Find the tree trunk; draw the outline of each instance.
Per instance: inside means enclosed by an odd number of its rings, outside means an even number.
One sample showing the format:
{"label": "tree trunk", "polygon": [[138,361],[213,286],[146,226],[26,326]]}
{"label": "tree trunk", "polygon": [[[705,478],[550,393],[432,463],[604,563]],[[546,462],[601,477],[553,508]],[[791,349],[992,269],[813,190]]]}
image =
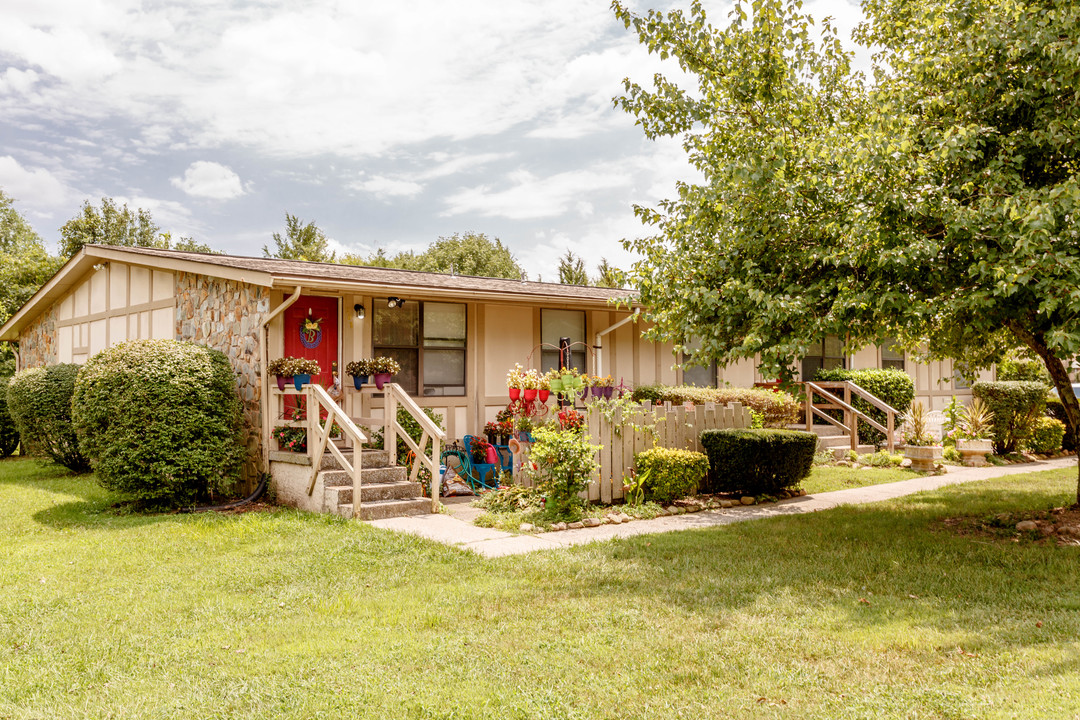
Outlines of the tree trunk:
{"label": "tree trunk", "polygon": [[[1034,332],[1023,327],[1016,321],[1007,321],[1006,326],[1016,337],[1036,353],[1043,361],[1056,387],[1066,415],[1073,430],[1075,439],[1080,440],[1080,404],[1072,388],[1072,383],[1064,364],[1048,347],[1042,333]],[[1076,506],[1080,507],[1080,464],[1078,464]]]}

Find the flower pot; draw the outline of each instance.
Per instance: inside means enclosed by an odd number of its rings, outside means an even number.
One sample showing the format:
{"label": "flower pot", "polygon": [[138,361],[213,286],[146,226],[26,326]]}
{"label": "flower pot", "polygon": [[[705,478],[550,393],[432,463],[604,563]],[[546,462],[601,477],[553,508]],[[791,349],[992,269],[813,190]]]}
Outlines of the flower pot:
{"label": "flower pot", "polygon": [[311,374],[295,374],[293,378],[294,385],[297,391],[301,391],[303,386],[304,385],[310,383],[312,378]]}
{"label": "flower pot", "polygon": [[573,389],[574,379],[575,381],[575,376],[569,374],[565,374],[561,376],[563,388],[569,390]]}
{"label": "flower pot", "polygon": [[939,444],[934,446],[905,446],[904,453],[905,457],[911,460],[911,469],[920,472],[932,472],[936,464],[942,459],[943,449]]}
{"label": "flower pot", "polygon": [[374,373],[373,378],[376,385],[377,389],[382,390],[385,384],[390,381],[392,377],[392,373]]}
{"label": "flower pot", "polygon": [[540,389],[538,392],[538,398],[541,403],[546,403],[550,395],[550,391],[545,389]]}
{"label": "flower pot", "polygon": [[523,390],[523,397],[526,402],[531,402],[535,401],[538,393],[538,390],[534,388],[527,388]]}
{"label": "flower pot", "polygon": [[977,467],[987,465],[986,455],[993,454],[992,440],[957,440],[957,449],[961,455],[963,465]]}
{"label": "flower pot", "polygon": [[561,378],[554,378],[549,381],[550,391],[557,393],[561,391],[563,387],[563,384]]}
{"label": "flower pot", "polygon": [[593,397],[600,397],[602,394],[603,388],[599,386],[593,386],[588,389]]}
{"label": "flower pot", "polygon": [[357,376],[353,376],[354,386],[356,390],[362,389],[362,386],[368,382],[368,375],[359,375]]}
{"label": "flower pot", "polygon": [[278,387],[280,391],[284,391],[286,384],[292,382],[292,376],[277,375],[276,378]]}
{"label": "flower pot", "polygon": [[499,445],[508,445],[509,441],[509,435],[503,434],[498,436]]}
{"label": "flower pot", "polygon": [[515,401],[519,399],[521,394],[521,389],[519,388],[512,387],[508,388],[509,396],[511,401]]}
{"label": "flower pot", "polygon": [[611,399],[613,395],[614,387],[602,387],[604,399]]}

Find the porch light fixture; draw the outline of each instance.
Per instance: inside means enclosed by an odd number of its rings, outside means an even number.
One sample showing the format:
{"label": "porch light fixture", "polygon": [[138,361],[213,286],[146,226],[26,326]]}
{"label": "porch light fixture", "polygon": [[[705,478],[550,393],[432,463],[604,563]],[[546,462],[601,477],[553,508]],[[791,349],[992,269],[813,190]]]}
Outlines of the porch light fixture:
{"label": "porch light fixture", "polygon": [[366,311],[364,305],[358,303],[354,305],[354,310],[356,319],[365,319]]}
{"label": "porch light fixture", "polygon": [[397,297],[392,296],[387,298],[387,303],[389,308],[400,308],[404,306],[405,300]]}

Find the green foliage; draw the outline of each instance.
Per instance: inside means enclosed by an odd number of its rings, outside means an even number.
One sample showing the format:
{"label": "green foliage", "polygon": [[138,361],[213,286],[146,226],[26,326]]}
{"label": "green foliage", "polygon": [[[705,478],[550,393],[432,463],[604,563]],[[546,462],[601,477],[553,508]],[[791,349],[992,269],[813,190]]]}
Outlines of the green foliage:
{"label": "green foliage", "polygon": [[1056,397],[1048,396],[1046,402],[1046,406],[1047,414],[1052,417],[1061,421],[1065,425],[1066,431],[1062,441],[1062,449],[1066,451],[1074,451],[1077,447],[1075,430],[1072,425],[1065,411],[1060,399]]}
{"label": "green foliage", "polygon": [[133,213],[125,204],[120,208],[112,198],[104,197],[99,211],[88,200],[84,201],[80,214],[66,223],[60,230],[61,237],[60,250],[62,256],[68,258],[74,255],[86,244],[93,244],[168,249],[169,239],[154,222],[149,211],[139,208]]}
{"label": "green foliage", "polygon": [[589,279],[585,268],[584,261],[571,250],[567,248],[566,255],[560,258],[558,269],[558,282],[563,284],[578,285],[589,285]]}
{"label": "green foliage", "polygon": [[81,451],[72,418],[73,395],[79,366],[74,364],[61,364],[28,369],[15,374],[8,383],[6,396],[8,411],[15,423],[22,441],[23,450],[30,454],[41,454],[76,472],[86,472],[90,467],[88,456]]}
{"label": "green foliage", "polygon": [[[908,374],[896,368],[850,370],[838,368],[830,370],[820,370],[817,374],[816,379],[827,381],[850,381],[880,399],[901,413],[906,413],[915,396],[914,382]],[[863,412],[887,428],[887,414],[856,395],[852,400],[852,406]],[[885,435],[860,419],[858,425],[859,439],[868,444],[879,444],[885,441]]]}
{"label": "green foliage", "polygon": [[597,267],[597,275],[593,283],[596,287],[617,288],[625,287],[626,281],[626,277],[625,272],[616,267],[609,264],[606,258],[602,258]]}
{"label": "green foliage", "polygon": [[492,277],[519,280],[526,274],[509,249],[499,238],[490,239],[483,233],[468,232],[463,234],[455,233],[448,237],[440,237],[421,253],[401,252],[389,258],[381,247],[373,256],[346,255],[340,261],[345,264],[397,268],[416,271],[444,273],[480,277]]}
{"label": "green foliage", "polygon": [[[399,406],[397,412],[397,422],[418,446],[424,431],[419,423],[406,408]],[[398,462],[405,463],[411,469],[411,462],[407,460],[411,451],[404,439],[398,436],[396,446]],[[368,433],[370,446],[384,447],[384,428],[380,426],[375,428],[370,428]],[[421,411],[439,427],[443,427],[443,416],[430,408],[424,407]],[[430,490],[430,472],[422,465],[417,478]],[[424,455],[430,455],[434,441],[429,439],[423,449]]]}
{"label": "green foliage", "polygon": [[962,455],[955,445],[954,445],[943,448],[943,459],[950,462],[962,462]]}
{"label": "green foliage", "polygon": [[634,459],[636,472],[643,476],[648,475],[643,487],[645,499],[661,503],[668,503],[695,494],[702,485],[709,472],[709,462],[706,456],[699,452],[677,449],[657,447],[638,453]]}
{"label": "green foliage", "polygon": [[7,388],[11,378],[0,376],[0,460],[12,454],[19,445],[19,433],[14,421],[8,411],[7,400]]}
{"label": "green foliage", "polygon": [[195,343],[171,340],[141,340],[122,343],[95,354],[80,371],[74,397],[74,422],[83,452],[92,459],[99,484],[152,506],[183,506],[233,489],[244,456],[240,441],[241,409],[234,373],[227,357],[221,352]]}
{"label": "green foliage", "polygon": [[1047,390],[1047,386],[1037,382],[1015,381],[993,382],[982,381],[974,383],[971,390],[975,396],[984,401],[993,415],[993,446],[996,454],[1004,454],[1014,452],[1020,448],[1030,435],[1033,423],[1044,412]]}
{"label": "green foliage", "polygon": [[809,475],[815,455],[818,439],[815,434],[797,431],[770,429],[759,430],[745,429],[709,430],[701,433],[700,440],[709,462],[708,492],[739,493],[755,496],[776,493],[783,489],[793,487]]}
{"label": "green foliage", "polygon": [[[711,25],[700,2],[685,10],[636,14],[617,0],[614,12],[650,51],[673,59],[685,76],[655,76],[650,87],[627,81],[619,105],[632,114],[649,138],[677,137],[706,182],[678,185],[675,198],[635,212],[653,232],[625,244],[641,256],[630,273],[651,326],[646,337],[676,343],[692,334],[702,340],[698,355],[724,364],[758,356],[764,373],[784,379],[792,363],[825,335],[841,335],[853,349],[897,336],[907,346],[923,341],[930,358],[956,357],[972,369],[987,368],[1011,347],[1025,346],[1043,360],[1059,388],[1067,382],[1064,361],[1080,353],[1080,222],[1080,108],[1075,47],[1080,43],[1080,4],[1072,0],[869,0],[854,39],[873,52],[872,84],[856,71],[829,21],[818,31],[798,0],[737,0],[725,26]],[[1070,394],[1063,396],[1067,411],[1080,424],[1080,406]]]}
{"label": "green foliage", "polygon": [[697,405],[711,402],[723,405],[730,403],[737,402],[760,414],[765,427],[781,428],[800,419],[802,413],[801,405],[790,393],[762,388],[702,388],[691,386],[644,385],[635,388],[631,394],[631,400],[639,403],[647,401],[658,403],[670,402],[674,404],[693,403]]}
{"label": "green foliage", "polygon": [[494,513],[511,513],[542,509],[544,504],[542,493],[538,489],[517,485],[507,485],[492,491],[483,493],[472,505]]}
{"label": "green foliage", "polygon": [[579,494],[587,488],[591,474],[599,467],[595,456],[601,447],[591,444],[579,432],[561,430],[546,426],[533,430],[534,443],[529,453],[530,473],[536,485],[546,497],[545,512],[551,518],[575,518],[579,516],[584,502]]}
{"label": "green foliage", "polygon": [[1031,435],[1028,441],[1028,448],[1034,452],[1042,454],[1049,454],[1058,452],[1062,447],[1062,441],[1065,434],[1065,424],[1054,418],[1044,416],[1036,418],[1032,424]]}
{"label": "green foliage", "polygon": [[868,465],[874,467],[899,467],[903,461],[903,455],[896,453],[890,453],[886,450],[882,450],[872,454],[865,454],[858,457],[859,464]]}
{"label": "green foliage", "polygon": [[276,248],[272,253],[266,245],[262,250],[264,257],[270,257],[293,260],[331,263],[335,262],[335,253],[329,250],[328,239],[321,229],[317,227],[313,221],[303,225],[297,217],[286,212],[286,232],[284,237],[279,233],[272,233]]}
{"label": "green foliage", "polygon": [[997,363],[997,380],[1002,381],[1020,381],[1039,382],[1049,386],[1053,383],[1044,363],[1037,358],[1030,357],[1028,353],[1012,351]]}

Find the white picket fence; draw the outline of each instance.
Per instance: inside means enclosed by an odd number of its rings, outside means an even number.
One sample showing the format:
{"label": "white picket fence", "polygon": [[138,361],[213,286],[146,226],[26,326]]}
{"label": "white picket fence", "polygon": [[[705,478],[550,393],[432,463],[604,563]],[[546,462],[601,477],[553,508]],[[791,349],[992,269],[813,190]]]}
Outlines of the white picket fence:
{"label": "white picket fence", "polygon": [[[617,409],[610,420],[595,410],[588,413],[587,431],[590,442],[601,446],[598,456],[599,468],[594,474],[587,491],[589,501],[610,503],[623,497],[623,478],[630,476],[635,454],[655,446],[698,451],[702,451],[699,436],[702,431],[712,429],[747,428],[751,426],[750,410],[737,402],[722,407],[712,403],[694,406],[653,405],[647,402],[624,414],[621,409]],[[515,483],[526,485],[532,484],[527,475],[519,471],[519,458],[515,458]]]}

